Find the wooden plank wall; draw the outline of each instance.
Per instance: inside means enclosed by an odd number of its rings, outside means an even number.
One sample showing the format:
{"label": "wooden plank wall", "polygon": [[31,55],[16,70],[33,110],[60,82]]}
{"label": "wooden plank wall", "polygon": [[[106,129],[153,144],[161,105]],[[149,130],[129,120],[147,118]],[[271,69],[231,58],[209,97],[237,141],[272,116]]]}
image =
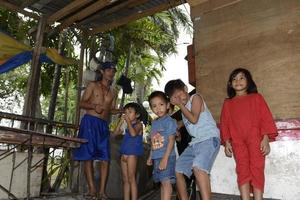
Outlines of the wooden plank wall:
{"label": "wooden plank wall", "polygon": [[216,120],[218,121],[223,101],[226,96],[226,85],[230,72],[237,67],[242,66],[250,70],[258,87],[259,92],[263,94],[271,109],[275,119],[300,118],[300,0],[241,0],[223,7],[209,10],[203,9],[203,5],[199,4],[191,7],[191,12],[195,30],[194,35],[196,68],[197,90],[203,94],[206,101]]}

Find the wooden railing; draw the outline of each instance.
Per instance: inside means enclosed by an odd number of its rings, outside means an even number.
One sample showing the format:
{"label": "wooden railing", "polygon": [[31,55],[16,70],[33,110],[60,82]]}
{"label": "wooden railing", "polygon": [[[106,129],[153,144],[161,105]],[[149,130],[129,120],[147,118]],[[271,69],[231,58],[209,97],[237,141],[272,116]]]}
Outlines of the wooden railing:
{"label": "wooden railing", "polygon": [[0,121],[4,120],[9,120],[9,124],[0,126],[0,143],[13,144],[19,144],[23,143],[27,145],[29,144],[29,138],[32,136],[31,145],[35,145],[39,146],[43,145],[49,147],[58,147],[61,143],[61,147],[75,147],[76,142],[78,144],[85,142],[83,140],[75,138],[77,134],[78,127],[72,124],[61,122],[47,120],[45,119],[33,118],[25,116],[8,113],[0,112]]}
{"label": "wooden railing", "polygon": [[[27,199],[30,199],[30,180],[31,182],[30,174],[37,168],[42,166],[44,170],[43,175],[43,183],[47,180],[51,179],[52,172],[48,171],[54,168],[48,164],[57,157],[55,154],[56,149],[65,149],[68,151],[63,151],[65,155],[69,155],[65,158],[69,162],[61,162],[61,170],[58,171],[58,174],[63,176],[66,173],[72,173],[69,167],[65,167],[65,163],[70,163],[72,162],[69,149],[77,147],[81,144],[87,141],[83,139],[76,138],[78,127],[72,124],[41,119],[8,113],[0,112],[0,122],[6,120],[8,123],[0,125],[0,142],[2,150],[3,150],[0,155],[0,161],[13,153],[20,152],[27,152],[27,157],[23,162],[27,160],[28,165],[27,168]],[[44,155],[42,159],[36,163],[32,163],[32,157],[35,152],[43,153]],[[1,185],[0,186],[0,190],[1,190],[8,194],[8,198],[17,199],[17,197],[11,192],[10,188],[8,189]],[[57,189],[60,185],[56,179],[53,187]],[[12,167],[11,175],[15,173],[16,167]],[[15,166],[15,162],[11,164]]]}

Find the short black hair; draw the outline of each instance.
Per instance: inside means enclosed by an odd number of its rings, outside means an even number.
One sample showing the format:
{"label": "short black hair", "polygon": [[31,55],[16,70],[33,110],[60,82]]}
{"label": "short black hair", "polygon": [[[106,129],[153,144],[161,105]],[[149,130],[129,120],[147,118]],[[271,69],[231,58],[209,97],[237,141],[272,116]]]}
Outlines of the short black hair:
{"label": "short black hair", "polygon": [[169,100],[165,93],[161,91],[156,91],[152,92],[148,97],[148,101],[151,108],[152,107],[151,104],[151,100],[156,97],[159,97],[167,103],[169,102]]}
{"label": "short black hair", "polygon": [[124,110],[130,108],[134,109],[137,114],[139,114],[139,115],[138,119],[141,120],[142,114],[142,109],[141,107],[138,103],[132,102],[128,103],[124,106],[123,110],[124,108]]}
{"label": "short black hair", "polygon": [[229,98],[234,98],[232,97],[236,96],[236,93],[232,86],[232,83],[233,79],[238,75],[236,74],[243,73],[245,75],[247,83],[247,94],[253,93],[257,93],[257,87],[255,83],[249,70],[248,70],[244,68],[237,68],[233,70],[230,75],[227,84],[227,94]]}
{"label": "short black hair", "polygon": [[184,90],[185,86],[186,86],[184,82],[180,79],[173,79],[175,80],[170,80],[165,86],[164,90],[166,94],[169,98],[172,96],[176,89],[177,90]]}

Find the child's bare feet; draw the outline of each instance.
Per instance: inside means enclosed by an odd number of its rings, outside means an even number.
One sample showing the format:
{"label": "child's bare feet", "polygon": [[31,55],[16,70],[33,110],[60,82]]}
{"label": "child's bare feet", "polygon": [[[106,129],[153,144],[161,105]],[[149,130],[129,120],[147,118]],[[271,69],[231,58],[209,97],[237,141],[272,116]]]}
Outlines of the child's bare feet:
{"label": "child's bare feet", "polygon": [[88,194],[84,194],[83,196],[85,200],[97,200],[97,195],[96,194],[86,193]]}
{"label": "child's bare feet", "polygon": [[99,193],[98,196],[98,200],[109,200],[110,198],[104,193]]}

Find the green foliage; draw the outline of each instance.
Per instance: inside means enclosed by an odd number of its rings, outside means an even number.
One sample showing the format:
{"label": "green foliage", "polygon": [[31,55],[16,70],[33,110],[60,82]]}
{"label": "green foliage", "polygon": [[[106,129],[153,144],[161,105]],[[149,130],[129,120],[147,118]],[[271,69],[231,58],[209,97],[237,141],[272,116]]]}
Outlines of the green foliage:
{"label": "green foliage", "polygon": [[[27,18],[25,19],[19,16],[17,13],[9,11],[0,7],[0,30],[12,36],[18,40],[26,43],[30,43],[31,37],[27,34],[30,28],[36,24],[36,21]],[[27,82],[29,74],[29,64],[24,64],[24,65],[10,72],[1,75],[0,84],[0,98],[5,98],[9,96],[14,92],[18,92],[24,95],[26,90]]]}
{"label": "green foliage", "polygon": [[26,64],[25,65],[18,68],[8,73],[2,74],[1,73],[0,86],[0,98],[6,98],[12,94],[13,92],[17,92],[23,94],[21,95],[25,95],[25,91],[29,74],[29,66],[30,65]]}
{"label": "green foliage", "polygon": [[[128,71],[128,77],[131,78],[135,85],[139,84],[144,86],[146,95],[151,89],[151,84],[147,84],[154,79],[159,81],[163,70],[165,70],[164,64],[167,57],[171,54],[176,52],[176,41],[179,35],[179,26],[190,29],[190,21],[183,11],[176,9],[167,11],[137,20],[108,32],[93,36],[86,36],[80,31],[73,28],[69,29],[64,33],[65,37],[64,42],[64,53],[69,57],[76,57],[75,51],[75,47],[84,42],[92,56],[97,51],[105,50],[109,47],[108,39],[111,34],[114,38],[114,49],[113,54],[118,62],[116,79],[124,72],[129,49],[131,51],[130,64]],[[78,65],[71,65],[69,66],[62,66],[61,71],[62,75],[60,81],[59,91],[56,104],[55,121],[62,121],[64,118],[65,90],[68,89],[67,110],[68,117],[67,122],[73,123],[74,121],[76,106],[76,87],[77,81]],[[0,8],[0,28],[21,41],[28,41],[34,47],[34,38],[28,35],[29,29],[36,26],[37,22],[20,16],[12,12]],[[29,63],[23,67],[20,67],[2,76],[0,83],[0,97],[4,98],[16,91],[24,95],[26,90],[27,82],[29,74]],[[47,116],[51,93],[55,68],[55,64],[43,64],[41,70],[41,83],[42,107],[43,115]],[[45,41],[45,46],[54,48],[58,48],[59,34],[47,38]],[[69,85],[65,86],[66,73],[69,79]],[[132,96],[128,96],[129,100],[135,101]]]}
{"label": "green foliage", "polygon": [[17,39],[17,40],[22,41],[26,43],[31,43],[32,41],[28,34],[28,31],[37,24],[37,21],[33,20],[29,18],[24,18],[19,15],[15,12],[12,12],[7,10],[0,7],[0,30],[9,34]]}
{"label": "green foliage", "polygon": [[130,61],[130,66],[128,70],[128,77],[132,79],[135,84],[143,85],[147,94],[151,87],[149,83],[152,79],[156,79],[158,81],[162,74],[162,71],[165,70],[164,64],[167,57],[171,54],[176,53],[176,42],[179,35],[179,28],[183,27],[186,31],[191,31],[190,21],[186,14],[181,10],[176,8],[169,11],[158,13],[152,16],[146,17],[115,29],[111,32],[115,38],[115,49],[114,53],[118,60],[118,77],[124,69],[127,57],[127,53],[130,47],[131,54]]}

